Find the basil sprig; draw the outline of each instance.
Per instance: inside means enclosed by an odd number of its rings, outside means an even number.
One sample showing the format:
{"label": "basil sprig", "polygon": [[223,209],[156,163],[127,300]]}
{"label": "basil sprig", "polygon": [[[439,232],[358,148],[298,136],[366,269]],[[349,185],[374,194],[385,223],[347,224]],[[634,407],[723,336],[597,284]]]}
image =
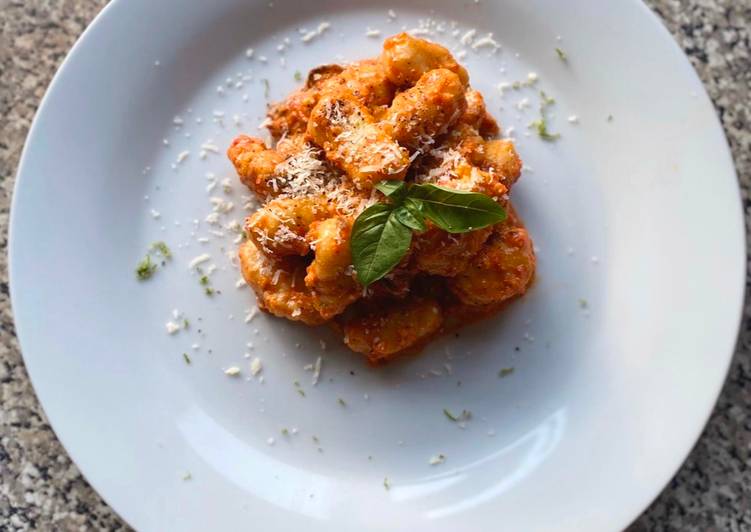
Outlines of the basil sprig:
{"label": "basil sprig", "polygon": [[350,246],[358,281],[365,287],[385,276],[403,259],[410,247],[413,231],[421,232],[427,230],[426,219],[448,233],[463,233],[483,228],[505,220],[506,211],[489,196],[479,193],[455,190],[431,184],[407,184],[400,181],[381,181],[375,188],[389,198],[389,203],[377,203],[364,210],[354,222]]}

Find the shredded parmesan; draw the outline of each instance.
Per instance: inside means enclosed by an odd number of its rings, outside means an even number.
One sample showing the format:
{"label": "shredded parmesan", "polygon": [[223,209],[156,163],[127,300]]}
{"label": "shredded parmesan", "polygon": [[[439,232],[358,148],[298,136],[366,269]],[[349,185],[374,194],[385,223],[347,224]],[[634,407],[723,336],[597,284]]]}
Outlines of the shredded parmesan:
{"label": "shredded parmesan", "polygon": [[429,464],[432,465],[438,465],[444,463],[447,457],[443,454],[439,454],[432,456],[429,460]]}
{"label": "shredded parmesan", "polygon": [[318,356],[315,363],[313,370],[312,384],[314,387],[318,383],[320,376],[322,365],[322,357]]}
{"label": "shredded parmesan", "polygon": [[207,261],[211,258],[209,254],[202,254],[192,259],[189,264],[189,268],[192,269],[201,264]]}
{"label": "shredded parmesan", "polygon": [[250,371],[251,375],[255,377],[257,375],[262,371],[262,363],[260,359],[261,358],[255,357],[250,363]]}
{"label": "shredded parmesan", "polygon": [[330,28],[330,22],[322,21],[315,30],[306,33],[301,37],[301,41],[306,43],[312,40],[321,35]]}

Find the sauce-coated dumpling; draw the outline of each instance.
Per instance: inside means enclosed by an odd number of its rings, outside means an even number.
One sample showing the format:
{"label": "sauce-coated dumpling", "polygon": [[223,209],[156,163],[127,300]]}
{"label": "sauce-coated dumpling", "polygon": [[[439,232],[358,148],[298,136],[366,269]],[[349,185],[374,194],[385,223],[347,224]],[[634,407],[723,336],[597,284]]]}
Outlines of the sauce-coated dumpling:
{"label": "sauce-coated dumpling", "polygon": [[[470,86],[468,73],[443,46],[402,33],[386,39],[381,56],[344,65],[324,65],[310,71],[305,85],[269,108],[266,124],[275,143],[271,145],[261,139],[239,134],[227,151],[240,179],[263,205],[244,222],[246,240],[240,246],[239,259],[243,277],[255,292],[259,307],[275,316],[314,325],[330,322],[342,332],[344,343],[372,364],[382,364],[405,352],[416,351],[442,330],[497,309],[499,304],[528,290],[535,273],[535,259],[531,239],[510,203],[510,190],[521,174],[522,163],[511,140],[495,138],[501,131],[479,92]],[[410,246],[403,258],[386,276],[363,289],[352,264],[352,229],[359,214],[373,203],[389,201],[375,186],[383,180],[429,183],[457,190],[484,193],[507,209],[509,217],[498,225],[451,235],[428,221],[423,231],[415,231]]]}

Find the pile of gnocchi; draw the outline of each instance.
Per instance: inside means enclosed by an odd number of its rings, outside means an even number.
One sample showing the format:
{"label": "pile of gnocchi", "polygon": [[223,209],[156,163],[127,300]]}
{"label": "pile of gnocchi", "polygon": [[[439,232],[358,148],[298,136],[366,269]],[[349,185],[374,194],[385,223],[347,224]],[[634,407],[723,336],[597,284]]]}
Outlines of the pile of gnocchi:
{"label": "pile of gnocchi", "polygon": [[[265,124],[275,142],[272,148],[260,139],[240,134],[227,151],[242,183],[252,190],[263,206],[245,220],[245,239],[238,254],[244,278],[256,293],[259,307],[273,315],[311,325],[330,323],[342,332],[345,345],[364,355],[371,364],[381,364],[407,352],[417,352],[435,335],[497,310],[505,301],[524,294],[534,278],[535,260],[531,239],[509,201],[510,190],[520,175],[522,163],[511,141],[499,138],[500,127],[486,109],[482,95],[470,86],[468,73],[443,46],[402,33],[386,39],[379,57],[344,65],[324,65],[309,72],[305,85],[269,108]],[[424,230],[416,232],[404,257],[383,278],[363,287],[353,265],[351,243],[354,220],[368,207],[387,200],[377,186],[384,180],[416,184],[429,183],[450,189],[483,193],[502,206],[508,214],[502,223],[453,235],[428,221]]]}

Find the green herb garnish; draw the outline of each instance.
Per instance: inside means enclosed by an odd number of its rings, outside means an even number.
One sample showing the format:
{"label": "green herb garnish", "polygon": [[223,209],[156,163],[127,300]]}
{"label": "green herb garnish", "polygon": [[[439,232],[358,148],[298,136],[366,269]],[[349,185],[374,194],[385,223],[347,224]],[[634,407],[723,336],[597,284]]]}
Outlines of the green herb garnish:
{"label": "green herb garnish", "polygon": [[269,97],[270,89],[270,84],[268,79],[263,78],[261,81],[263,83],[264,87],[264,98],[268,98]]}
{"label": "green herb garnish", "polygon": [[540,109],[540,118],[532,122],[529,127],[535,129],[540,138],[546,141],[554,141],[561,137],[559,133],[551,133],[548,129],[547,121],[545,111],[547,107],[554,104],[555,100],[547,95],[543,90],[540,94],[541,101],[539,111]]}
{"label": "green herb garnish", "polygon": [[286,428],[282,428],[281,431],[280,431],[283,436],[289,436],[289,430]]}
{"label": "green herb garnish", "polygon": [[439,228],[450,233],[463,233],[483,228],[505,220],[506,211],[489,196],[479,193],[454,190],[431,184],[417,184],[409,185],[400,181],[381,181],[375,187],[389,199],[389,203],[377,203],[364,210],[354,222],[351,241],[351,250],[358,281],[365,287],[385,276],[403,259],[410,247],[413,231],[424,231],[427,227],[424,219],[429,220]]}
{"label": "green herb garnish", "polygon": [[156,251],[161,254],[162,257],[168,260],[172,258],[171,251],[164,241],[158,241],[151,244],[151,249]]}
{"label": "green herb garnish", "polygon": [[215,292],[215,291],[210,285],[210,281],[208,276],[204,274],[199,279],[199,284],[204,287],[204,291],[207,296],[213,296]]}
{"label": "green herb garnish", "polygon": [[186,364],[190,365],[192,362],[191,358],[189,356],[186,352],[183,352],[182,356]]}
{"label": "green herb garnish", "polygon": [[391,484],[388,478],[389,477],[384,477],[383,484],[384,487],[387,491],[390,490]]}
{"label": "green herb garnish", "polygon": [[151,244],[144,258],[138,263],[135,271],[137,279],[141,281],[146,280],[152,277],[156,271],[158,267],[157,263],[153,262],[151,258],[152,253],[157,253],[163,258],[162,265],[164,265],[166,260],[171,260],[172,256],[170,249],[162,240]]}
{"label": "green herb garnish", "polygon": [[559,133],[550,133],[547,128],[547,122],[544,117],[534,121],[530,125],[530,127],[536,130],[539,137],[546,141],[554,141],[561,137]]}
{"label": "green herb garnish", "polygon": [[135,271],[136,273],[136,277],[141,281],[151,278],[157,269],[157,265],[151,261],[151,257],[147,254],[144,259],[140,262],[138,264]]}
{"label": "green herb garnish", "polygon": [[556,46],[555,51],[557,55],[560,60],[566,62],[567,60],[567,55],[561,48],[557,47]]}
{"label": "green herb garnish", "polygon": [[342,407],[346,407],[347,405],[345,401],[341,398],[338,398],[337,401]]}
{"label": "green herb garnish", "polygon": [[467,410],[463,410],[460,416],[453,414],[449,409],[443,408],[443,412],[446,417],[453,422],[459,422],[469,420],[471,417],[471,412]]}
{"label": "green herb garnish", "polygon": [[294,72],[294,77],[295,81],[299,81],[298,82],[302,80],[302,75],[300,71],[298,70]]}
{"label": "green herb garnish", "polygon": [[498,378],[503,378],[508,376],[512,374],[515,370],[515,368],[511,367],[507,368],[502,368],[499,372],[498,376],[500,377]]}

